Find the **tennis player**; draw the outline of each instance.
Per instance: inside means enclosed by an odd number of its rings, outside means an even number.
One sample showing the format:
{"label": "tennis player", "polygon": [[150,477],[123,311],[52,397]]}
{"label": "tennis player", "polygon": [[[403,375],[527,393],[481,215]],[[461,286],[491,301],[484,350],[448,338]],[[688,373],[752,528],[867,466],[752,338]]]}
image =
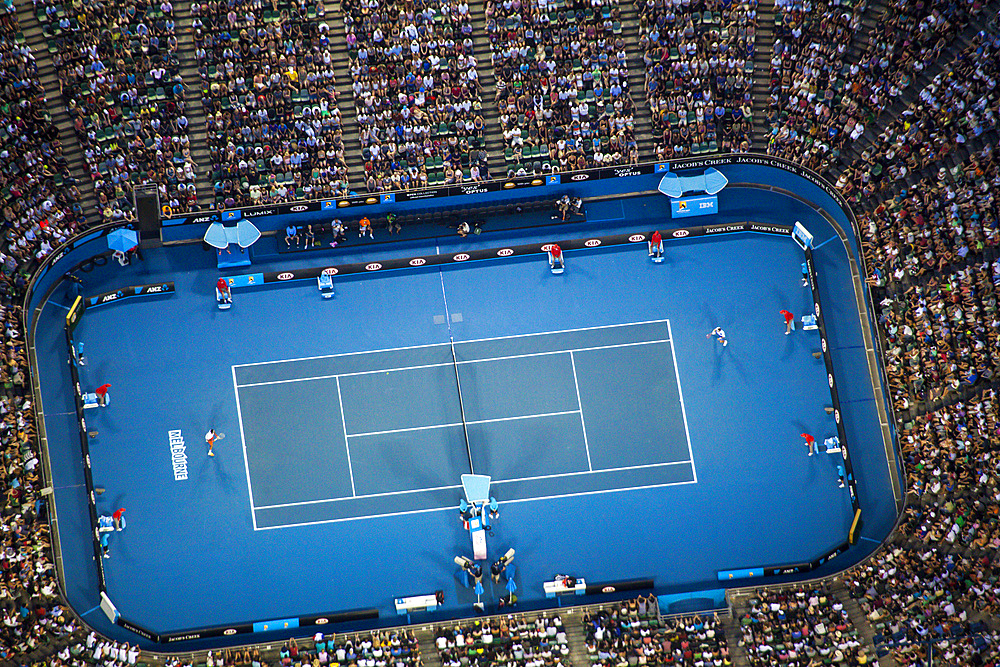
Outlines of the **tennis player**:
{"label": "tennis player", "polygon": [[217,439],[221,439],[218,435],[214,429],[210,429],[205,435],[205,439],[209,446],[208,456],[214,456],[213,447],[214,447],[214,443]]}
{"label": "tennis player", "polygon": [[718,338],[719,342],[724,346],[728,346],[728,341],[725,333],[722,328],[717,326],[710,333],[705,336],[710,337],[714,336]]}

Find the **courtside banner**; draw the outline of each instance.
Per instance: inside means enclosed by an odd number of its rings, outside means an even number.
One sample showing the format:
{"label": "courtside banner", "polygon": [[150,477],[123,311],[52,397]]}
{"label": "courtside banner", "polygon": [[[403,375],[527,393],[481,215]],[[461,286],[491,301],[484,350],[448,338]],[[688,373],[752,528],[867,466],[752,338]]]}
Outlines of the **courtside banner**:
{"label": "courtside banner", "polygon": [[85,298],[87,307],[93,307],[135,296],[145,296],[174,293],[174,282],[162,283],[134,286],[125,287],[113,292],[110,292]]}
{"label": "courtside banner", "polygon": [[[387,259],[376,261],[321,267],[232,276],[227,278],[231,287],[252,287],[257,285],[308,279],[315,279],[322,274],[333,276],[380,272],[390,270],[463,263],[472,261],[534,255],[546,255],[551,245],[538,243],[407,258]],[[663,241],[680,240],[691,237],[741,232],[754,232],[790,236],[793,227],[780,225],[764,225],[748,222],[739,222],[717,225],[661,230]],[[612,246],[647,243],[652,231],[555,241],[565,251]]]}
{"label": "courtside banner", "polygon": [[828,375],[828,383],[835,422],[840,445],[846,479],[846,484],[850,494],[852,507],[856,511],[860,509],[860,505],[850,452],[845,429],[834,370],[833,362],[818,290],[818,280],[813,258],[812,249],[808,248],[804,251],[810,287],[814,303],[814,313],[819,332],[823,357]]}
{"label": "courtside banner", "polygon": [[707,215],[712,215],[718,213],[719,209],[717,196],[699,196],[697,197],[688,197],[671,200],[671,214],[673,218],[693,217]]}

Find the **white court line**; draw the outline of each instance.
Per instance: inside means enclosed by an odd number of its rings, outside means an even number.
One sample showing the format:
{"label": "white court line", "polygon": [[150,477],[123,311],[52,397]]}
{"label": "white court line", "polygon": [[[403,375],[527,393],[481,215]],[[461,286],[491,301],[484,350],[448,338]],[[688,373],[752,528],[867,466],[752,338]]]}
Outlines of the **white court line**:
{"label": "white court line", "polygon": [[[256,510],[301,506],[340,502],[357,498],[372,498],[433,491],[464,488],[461,485],[449,485],[396,491],[357,495],[352,497],[329,498],[268,505],[255,507]],[[646,464],[594,470],[590,471],[577,471],[491,481],[493,485],[516,482],[528,481],[613,472],[626,471],[686,464],[693,464],[693,461],[686,460],[674,462]]]}
{"label": "white court line", "polygon": [[[454,423],[416,427],[411,427],[399,429],[351,434],[347,437],[360,437],[426,430],[445,428],[458,427],[463,426],[463,422]],[[528,415],[523,415],[508,417],[466,421],[465,424],[471,425],[547,417],[557,416],[576,413],[580,410],[566,411]]]}
{"label": "white court line", "polygon": [[377,435],[381,435],[437,429],[459,427],[463,426],[463,422],[453,423],[432,425],[417,427],[412,427],[371,432],[366,432],[354,434],[347,434],[345,429],[346,437],[363,437]]}
{"label": "white court line", "polygon": [[[405,346],[375,350],[365,350],[354,352],[347,352],[324,355],[239,364],[235,366],[240,368],[274,364],[368,354],[374,354],[389,352],[448,346],[448,343],[433,343],[420,345]],[[516,334],[505,336],[483,338],[457,342],[458,345],[463,345],[481,342],[517,338],[576,332],[612,328],[622,328],[634,326],[663,323],[670,323],[665,319],[647,321],[595,326],[551,331]]]}
{"label": "white court line", "polygon": [[[565,350],[556,350],[471,360],[456,362],[460,365],[495,362],[505,360],[562,354],[580,352],[613,349],[653,344],[669,343],[671,339],[657,339],[648,341],[615,344]],[[241,387],[248,387],[263,386],[346,377],[439,367],[451,366],[454,364],[450,362],[403,367],[384,368],[373,370],[339,374],[307,377],[252,383],[237,385]]]}
{"label": "white court line", "polygon": [[463,488],[461,484],[456,485],[451,485],[396,491],[367,494],[360,494],[349,498],[345,497],[292,502],[261,506],[254,508],[258,510],[299,506],[330,503],[348,500],[373,498],[422,492]]}
{"label": "white court line", "polygon": [[[260,531],[299,527],[371,519],[445,511],[455,511],[455,505],[450,507],[403,511],[381,514],[339,518],[335,519],[269,526],[255,529]],[[695,481],[686,481],[622,488],[616,488],[593,491],[562,494],[540,497],[510,500],[503,502],[512,504],[517,503],[552,500],[554,499],[623,492],[684,485],[696,483]]]}
{"label": "white court line", "polygon": [[340,382],[338,377],[336,381],[338,396],[338,400],[342,418],[342,423],[345,440],[351,485],[352,489],[352,496],[356,496],[355,484],[353,476],[353,470],[350,451],[349,440],[347,436],[346,422],[346,418],[343,406]]}
{"label": "white court line", "polygon": [[364,371],[297,378],[244,384],[237,386],[244,387],[265,386],[272,385],[317,380],[330,379],[344,377],[350,377],[362,375],[385,373],[396,371],[415,370],[420,369],[437,367],[452,366],[453,362],[447,362],[404,367],[386,368]]}
{"label": "white court line", "polygon": [[575,359],[573,351],[570,351],[570,356],[574,381],[580,416],[589,472],[593,470],[590,453],[584,416],[583,414],[579,388],[578,378],[575,365]]}
{"label": "white court line", "polygon": [[569,353],[621,348],[644,345],[664,343],[671,342],[668,338],[647,341],[615,344],[582,348],[575,348],[563,350],[556,350],[521,354],[463,361],[458,362],[459,365],[491,362],[505,360]]}
{"label": "white court line", "polygon": [[693,461],[687,460],[661,463],[646,464],[584,471],[577,471],[562,473],[515,478],[503,480],[493,480],[491,484],[495,485],[512,482],[529,481],[541,479],[576,476],[591,474],[596,474],[610,472],[626,471],[659,467],[666,467],[675,465],[692,464],[693,466]]}
{"label": "white court line", "polygon": [[679,370],[677,363],[671,327],[669,319],[667,320],[668,334],[671,341],[670,345],[678,391],[686,437],[687,441],[692,470],[694,477],[694,482],[697,483],[697,474],[692,451],[691,442],[685,405],[681,386]]}
{"label": "white court line", "polygon": [[526,333],[476,339],[462,342],[458,344],[466,344],[490,341],[539,336],[595,330],[614,328],[625,328],[627,327],[663,323],[670,321],[665,319],[647,321],[593,326],[543,332]]}
{"label": "white court line", "polygon": [[241,437],[245,468],[248,487],[249,500],[254,530],[257,530],[255,511],[249,467],[245,436],[238,390],[237,385],[235,366],[231,367],[233,379],[239,426]]}

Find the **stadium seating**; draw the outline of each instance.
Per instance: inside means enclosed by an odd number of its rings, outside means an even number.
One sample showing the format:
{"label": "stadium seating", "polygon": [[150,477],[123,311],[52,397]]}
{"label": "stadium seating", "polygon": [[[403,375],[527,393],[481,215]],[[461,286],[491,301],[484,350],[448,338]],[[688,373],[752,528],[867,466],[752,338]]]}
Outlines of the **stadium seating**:
{"label": "stadium seating", "polygon": [[347,165],[344,159],[343,121],[337,101],[330,29],[320,13],[322,2],[272,3],[273,11],[257,0],[242,0],[222,5],[208,3],[192,5],[194,40],[206,119],[206,132],[211,161],[210,170],[216,206],[226,208],[348,195],[349,191]]}
{"label": "stadium seating", "polygon": [[757,0],[677,3],[664,0],[636,0],[640,11],[641,44],[646,69],[645,96],[652,112],[657,159],[668,159],[721,150],[725,152],[745,152],[751,149],[752,98],[751,87],[753,82]]}
{"label": "stadium seating", "polygon": [[755,598],[750,601],[749,608],[739,619],[744,645],[752,665],[808,664],[811,660],[849,664],[857,664],[867,661],[868,648],[861,644],[857,630],[851,622],[842,602],[823,584],[776,590],[765,589],[757,592]]}
{"label": "stadium seating", "polygon": [[569,652],[565,630],[560,617],[543,613],[532,618],[517,616],[491,618],[473,622],[439,627],[435,631],[437,647],[443,667],[460,667],[470,665],[476,667],[486,667],[499,664],[529,667],[544,665],[558,665],[566,663]]}
{"label": "stadium seating", "polygon": [[425,7],[420,12],[406,11],[403,3],[389,3],[373,18],[366,3],[350,0],[343,5],[353,91],[358,118],[366,187],[368,192],[406,190],[430,186],[484,180],[489,177],[477,60],[473,51],[472,20],[467,2],[439,2]]}
{"label": "stadium seating", "polygon": [[0,5],[0,87],[3,93],[0,108],[0,133],[3,139],[0,151],[0,189],[3,195],[4,246],[0,254],[0,324],[3,328],[0,373],[0,446],[3,450],[3,464],[0,468],[0,661],[20,660],[75,632],[78,623],[61,598],[53,564],[46,504],[41,502],[40,457],[38,438],[28,378],[27,355],[23,328],[25,320],[19,300],[36,263],[86,223],[78,190],[63,154],[58,128],[51,123],[33,51],[27,45],[12,2]]}
{"label": "stadium seating", "polygon": [[503,135],[507,175],[511,176],[565,171],[603,165],[637,163],[639,158],[635,134],[634,107],[628,83],[628,59],[617,0],[597,0],[585,3],[568,3],[563,0],[539,0],[523,3],[519,0],[486,1],[486,15],[496,87],[495,101]]}
{"label": "stadium seating", "polygon": [[[888,653],[901,665],[925,665],[929,649],[950,664],[985,664],[1000,659],[999,637],[987,627],[999,614],[993,565],[1000,538],[997,371],[1000,340],[998,238],[997,87],[1000,40],[997,13],[976,1],[885,2],[781,0],[765,15],[754,0],[639,1],[632,26],[624,19],[630,8],[614,0],[487,0],[480,15],[464,1],[373,5],[369,0],[346,0],[336,13],[320,0],[196,2],[183,14],[168,1],[35,0],[28,16],[45,41],[32,51],[13,2],[0,4],[0,108],[4,246],[0,253],[0,321],[4,328],[0,384],[0,443],[6,456],[0,477],[0,659],[23,664],[134,664],[139,652],[90,633],[61,599],[55,578],[33,402],[29,392],[21,296],[36,263],[89,223],[132,220],[131,185],[148,179],[158,183],[165,214],[183,213],[204,204],[225,208],[348,195],[352,188],[386,191],[732,151],[764,150],[828,175],[855,207],[907,484],[908,507],[887,548],[835,580],[757,591],[738,617],[744,650],[754,665],[790,664],[808,659],[861,665]],[[591,664],[728,664],[737,647],[715,616],[660,618],[648,598],[587,614],[583,631]],[[447,666],[568,663],[569,640],[560,617],[540,614],[446,624],[434,630],[440,657]],[[420,666],[419,642],[406,632],[377,632],[287,645],[269,654],[248,647],[165,664],[344,664],[361,657],[369,664]],[[757,63],[756,31],[766,21],[774,26],[773,55]],[[636,137],[648,127],[654,136],[650,154],[642,154]],[[628,82],[642,60],[643,101]],[[48,92],[39,80],[40,63],[56,72]],[[69,121],[63,135],[50,114],[62,106]],[[474,48],[477,36],[489,41],[489,66]],[[754,138],[753,118],[766,109],[765,131]],[[353,101],[358,123],[345,125],[342,113]],[[766,71],[762,93],[755,100],[754,75]],[[857,601],[865,618],[849,618],[850,600]],[[201,95],[188,94],[196,70]],[[504,155],[488,151],[492,132]],[[205,142],[195,141],[204,112]],[[871,624],[875,639],[862,638],[864,623]],[[335,74],[343,56],[349,73]]]}
{"label": "stadium seating", "polygon": [[776,3],[775,38],[770,66],[769,97],[767,116],[770,133],[766,152],[795,161],[821,172],[836,161],[850,133],[848,127],[856,123],[850,111],[842,105],[847,69],[846,55],[860,28],[865,6],[864,2],[848,2],[783,0]]}
{"label": "stadium seating", "polygon": [[81,0],[69,9],[54,0],[42,0],[35,4],[59,79],[59,86],[97,193],[97,204],[106,220],[131,220],[132,183],[137,180],[157,182],[165,213],[184,212],[196,205],[195,164],[191,155],[184,81],[180,73],[174,15],[169,2],[157,4],[150,0],[126,0],[110,7],[97,0]]}

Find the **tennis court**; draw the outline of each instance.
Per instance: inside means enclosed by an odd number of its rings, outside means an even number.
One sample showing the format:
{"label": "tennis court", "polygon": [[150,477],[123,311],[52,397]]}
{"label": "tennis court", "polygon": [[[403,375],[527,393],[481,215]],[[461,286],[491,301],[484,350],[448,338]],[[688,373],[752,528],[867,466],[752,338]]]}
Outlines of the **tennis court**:
{"label": "tennis court", "polygon": [[[387,350],[234,366],[233,372],[255,529],[453,509],[461,493],[458,478],[468,471],[493,476],[493,493],[510,502],[696,482],[669,320],[551,332]],[[282,472],[288,465],[308,467],[317,474],[310,484],[287,485]],[[632,399],[639,395],[656,410],[647,417],[637,417]]]}
{"label": "tennis court", "polygon": [[[802,252],[790,239],[753,233],[672,241],[661,265],[650,262],[642,245],[569,251],[565,275],[553,276],[544,258],[517,258],[337,277],[335,298],[325,301],[308,281],[236,291],[229,312],[214,307],[215,258],[167,246],[133,268],[97,267],[87,278],[87,293],[109,292],[127,284],[175,282],[174,294],[89,308],[75,332],[89,356],[79,375],[86,388],[111,382],[112,405],[87,414],[94,483],[108,490],[96,500],[99,514],[128,507],[129,529],[111,537],[111,558],[103,561],[108,593],[125,617],[162,633],[363,608],[378,610],[377,625],[396,624],[394,597],[444,590],[443,616],[467,615],[477,597],[454,577],[454,556],[471,553],[470,535],[459,520],[460,474],[490,474],[501,514],[489,539],[489,555],[516,548],[518,594],[524,607],[547,605],[540,583],[567,571],[597,583],[651,577],[659,593],[717,588],[719,570],[809,560],[842,542],[852,520],[851,498],[837,484],[835,457],[806,457],[799,433],[835,434],[825,368],[814,331],[785,336],[779,309],[812,312],[811,294],[801,283]],[[44,308],[37,331],[38,369],[52,458],[67,595],[86,621],[115,637],[135,638],[94,611],[97,586],[65,355],[63,294],[58,291]],[[843,249],[830,244],[821,255],[821,290],[857,469],[861,499],[870,510],[865,535],[883,535],[893,519],[884,451],[877,447],[878,427]],[[336,251],[344,263],[462,251],[472,240],[442,239]],[[485,247],[550,240],[546,229],[478,236],[474,244]],[[659,198],[610,201],[634,220],[659,216]],[[631,234],[640,228],[624,219],[591,223],[586,233]],[[772,210],[765,192],[725,202],[739,212]],[[774,206],[780,221],[813,219],[806,205]],[[175,441],[186,447],[186,476],[177,478],[170,464]],[[228,435],[208,458],[203,434],[211,427]],[[721,324],[731,340],[726,348],[705,335]],[[276,256],[254,263],[262,271],[288,261]],[[322,252],[301,265],[328,266],[331,259]],[[492,603],[504,592],[487,583],[484,599]]]}

